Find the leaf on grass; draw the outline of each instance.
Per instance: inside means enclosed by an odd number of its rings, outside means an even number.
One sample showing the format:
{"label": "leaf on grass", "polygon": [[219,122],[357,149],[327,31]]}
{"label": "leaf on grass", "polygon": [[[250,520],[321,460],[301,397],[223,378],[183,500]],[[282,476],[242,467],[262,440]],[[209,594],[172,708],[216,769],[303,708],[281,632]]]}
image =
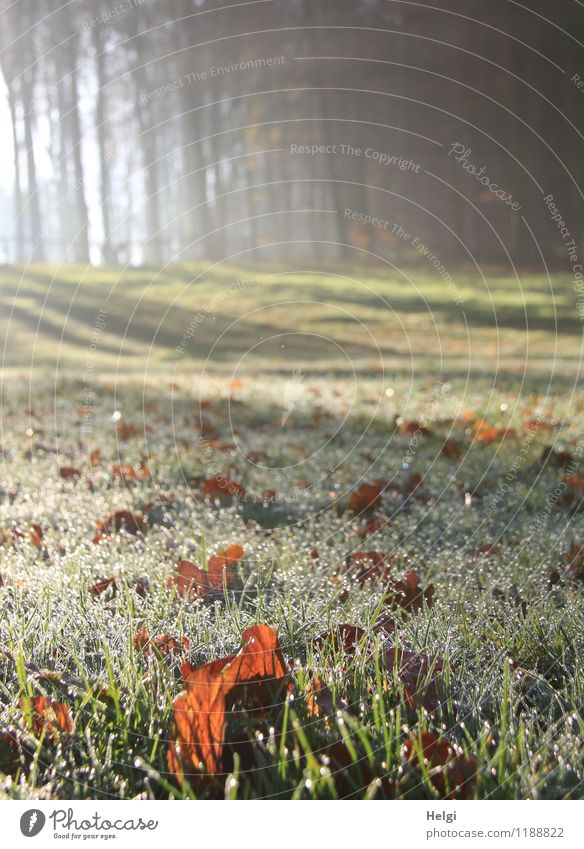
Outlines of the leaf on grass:
{"label": "leaf on grass", "polygon": [[102,536],[123,530],[133,535],[144,534],[147,528],[147,523],[144,517],[129,510],[116,510],[99,520],[97,524],[98,533],[94,539],[94,542],[100,540]]}
{"label": "leaf on grass", "polygon": [[137,425],[129,423],[119,423],[116,427],[116,431],[118,438],[122,441],[126,441],[132,438],[139,437],[142,433],[142,431]]}
{"label": "leaf on grass", "polygon": [[188,650],[189,646],[189,638],[183,637],[180,643],[176,638],[169,634],[161,635],[151,640],[148,630],[144,628],[136,632],[133,639],[133,645],[136,650],[142,652],[145,657],[149,657],[152,652],[156,656],[164,656],[178,654]]}
{"label": "leaf on grass", "polygon": [[348,507],[356,516],[375,509],[381,504],[382,495],[387,485],[386,481],[379,480],[369,483],[363,483],[353,492],[349,500]]}
{"label": "leaf on grass", "polygon": [[348,706],[345,700],[339,698],[335,700],[332,692],[319,676],[315,676],[307,685],[305,691],[306,706],[307,714],[310,716],[322,719],[332,716],[339,710],[347,710]]}
{"label": "leaf on grass", "polygon": [[385,603],[392,607],[400,607],[407,611],[414,613],[418,612],[422,610],[425,602],[428,607],[432,606],[434,593],[434,586],[430,583],[424,590],[420,583],[420,575],[411,569],[406,575],[405,580],[392,581],[390,587],[390,591],[385,599]]}
{"label": "leaf on grass", "polygon": [[552,445],[548,445],[543,448],[540,458],[540,461],[543,467],[547,464],[559,468],[568,466],[574,462],[574,456],[571,452],[562,450],[554,449]]}
{"label": "leaf on grass", "polygon": [[420,423],[416,421],[402,421],[399,426],[399,430],[401,435],[411,435],[415,434],[419,432],[423,435],[429,435],[431,432],[429,428]]}
{"label": "leaf on grass", "polygon": [[288,670],[279,645],[277,631],[265,625],[256,625],[243,632],[244,644],[239,654],[219,659],[196,669],[186,662],[182,666],[185,689],[173,702],[173,729],[168,754],[169,771],[181,782],[203,772],[213,775],[221,771],[224,744],[226,740],[226,711],[232,714],[235,706],[244,711],[266,709],[279,702],[288,683]]}
{"label": "leaf on grass", "polygon": [[391,521],[388,519],[379,517],[375,517],[368,521],[356,531],[356,535],[361,538],[380,532],[391,525]]}
{"label": "leaf on grass", "polygon": [[469,553],[472,555],[479,555],[496,556],[501,555],[502,549],[500,545],[492,544],[484,544],[475,548],[471,549]]}
{"label": "leaf on grass", "polygon": [[[32,713],[32,731],[35,737],[39,738],[45,729],[53,739],[60,733],[71,733],[73,730],[73,724],[70,712],[67,705],[44,696],[40,695],[30,699],[30,705]],[[24,700],[20,702],[21,709],[26,709],[26,704]]]}
{"label": "leaf on grass", "polygon": [[351,655],[355,654],[359,646],[362,642],[366,632],[358,626],[347,624],[340,624],[329,630],[325,631],[313,640],[313,647],[316,652],[321,652],[324,646],[328,644],[336,654],[340,652]]}
{"label": "leaf on grass", "polygon": [[475,442],[482,444],[489,444],[507,438],[515,438],[517,434],[515,430],[511,428],[499,428],[489,425],[485,420],[481,420],[475,424],[476,431],[475,436]]}
{"label": "leaf on grass", "polygon": [[42,526],[38,523],[31,523],[29,531],[29,537],[33,546],[40,550],[42,546],[43,535],[44,537]]}
{"label": "leaf on grass", "polygon": [[179,595],[192,597],[199,596],[203,597],[208,594],[222,590],[224,577],[227,587],[231,587],[232,579],[232,574],[229,567],[242,558],[244,554],[243,548],[237,544],[233,544],[223,551],[209,558],[207,571],[203,570],[195,564],[187,560],[180,560],[176,568],[176,573],[167,579],[167,587],[176,589]]}
{"label": "leaf on grass", "polygon": [[33,752],[21,736],[14,730],[8,730],[0,733],[0,773],[14,777],[20,770],[27,771],[33,759]]}
{"label": "leaf on grass", "polygon": [[114,594],[117,590],[117,582],[115,577],[109,577],[111,578],[103,579],[98,582],[90,588],[90,593],[95,597],[99,596],[111,587]]}
{"label": "leaf on grass", "polygon": [[[564,571],[564,577],[569,580],[576,581],[584,581],[584,547],[574,544],[570,549],[563,554],[563,561],[567,565]],[[559,574],[556,583],[559,583]]]}
{"label": "leaf on grass", "polygon": [[435,711],[439,704],[439,696],[437,684],[437,678],[444,670],[444,659],[437,657],[430,657],[422,653],[391,647],[386,651],[385,658],[386,668],[390,671],[395,670],[398,677],[402,683],[407,703],[412,710],[423,708],[429,712]]}
{"label": "leaf on grass", "polygon": [[114,464],[112,467],[112,477],[126,484],[133,482],[137,482],[145,480],[149,478],[151,474],[149,466],[143,463],[139,465],[119,464]]}
{"label": "leaf on grass", "polygon": [[408,739],[403,746],[404,756],[412,768],[420,770],[422,760],[427,766],[430,781],[442,797],[454,799],[459,798],[467,799],[472,797],[477,779],[477,762],[474,757],[465,755],[459,748],[450,743],[447,739],[429,731],[423,731],[417,737]]}
{"label": "leaf on grass", "polygon": [[218,475],[210,479],[206,480],[203,486],[203,496],[215,500],[223,500],[235,497],[244,497],[246,493],[245,487],[237,482],[221,475]]}
{"label": "leaf on grass", "polygon": [[81,472],[78,468],[65,466],[59,469],[59,475],[61,479],[66,480],[78,480],[81,476]]}

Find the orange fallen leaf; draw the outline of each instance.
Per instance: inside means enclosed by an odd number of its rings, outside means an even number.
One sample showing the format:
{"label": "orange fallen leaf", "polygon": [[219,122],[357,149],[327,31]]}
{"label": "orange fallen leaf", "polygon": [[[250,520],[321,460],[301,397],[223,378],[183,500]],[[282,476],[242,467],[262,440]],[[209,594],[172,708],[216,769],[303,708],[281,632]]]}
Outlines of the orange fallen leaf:
{"label": "orange fallen leaf", "polygon": [[42,526],[38,523],[32,523],[30,527],[29,534],[30,539],[32,544],[38,549],[42,549],[43,531]]}
{"label": "orange fallen leaf", "polygon": [[238,655],[222,658],[195,669],[185,662],[182,667],[185,689],[173,702],[173,727],[168,753],[169,770],[181,783],[204,771],[212,775],[221,771],[227,723],[226,711],[232,712],[236,703],[245,710],[265,708],[274,704],[282,694],[288,679],[288,670],[279,645],[277,631],[265,625],[255,625],[243,632],[244,645]]}
{"label": "orange fallen leaf", "polygon": [[204,482],[203,494],[208,497],[221,500],[232,497],[244,497],[246,493],[245,487],[237,482],[223,476],[219,475]]}
{"label": "orange fallen leaf", "polygon": [[[57,701],[54,701],[44,696],[40,695],[30,699],[30,705],[32,713],[32,729],[33,733],[36,737],[40,737],[42,733],[46,728],[51,737],[55,737],[58,732],[70,733],[74,730],[70,712],[68,706]],[[20,704],[21,708],[25,709],[26,705],[24,699]]]}
{"label": "orange fallen leaf", "polygon": [[138,466],[126,464],[114,464],[112,467],[112,477],[119,480],[124,483],[136,482],[145,480],[149,478],[151,474],[149,466],[143,462]]}
{"label": "orange fallen leaf", "polygon": [[170,589],[175,588],[179,595],[202,596],[222,589],[224,576],[227,587],[231,585],[232,575],[229,567],[242,558],[244,554],[243,548],[237,544],[233,544],[223,551],[209,558],[207,572],[190,561],[186,560],[180,560],[176,568],[176,573],[167,580],[167,585]]}
{"label": "orange fallen leaf", "polygon": [[183,637],[180,643],[172,635],[167,634],[151,639],[148,630],[143,628],[136,632],[133,639],[133,645],[136,650],[142,652],[145,657],[149,657],[152,650],[155,655],[159,654],[163,656],[181,653],[189,649],[189,642],[187,638]]}

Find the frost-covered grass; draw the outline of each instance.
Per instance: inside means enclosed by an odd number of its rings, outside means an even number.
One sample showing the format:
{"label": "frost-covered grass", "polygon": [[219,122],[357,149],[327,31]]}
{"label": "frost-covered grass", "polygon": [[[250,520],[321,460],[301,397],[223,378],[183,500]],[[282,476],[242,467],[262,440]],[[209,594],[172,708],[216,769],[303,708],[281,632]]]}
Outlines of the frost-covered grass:
{"label": "frost-covered grass", "polygon": [[[131,644],[134,633],[145,626],[153,637],[165,633],[190,639],[189,660],[196,665],[238,650],[244,628],[259,621],[278,628],[285,655],[294,665],[295,696],[249,735],[264,734],[252,747],[252,762],[224,780],[227,795],[289,797],[437,795],[429,778],[420,771],[408,777],[401,748],[414,729],[435,730],[478,759],[478,780],[473,792],[481,798],[582,796],[582,584],[564,577],[561,553],[582,537],[582,517],[551,499],[564,470],[539,463],[543,447],[551,442],[574,452],[583,420],[581,404],[550,396],[543,411],[533,395],[515,405],[511,395],[494,392],[487,411],[480,386],[459,398],[455,387],[421,387],[413,394],[397,379],[389,396],[373,381],[361,382],[353,405],[345,381],[305,378],[287,426],[281,426],[283,383],[251,377],[232,388],[222,379],[202,382],[199,394],[187,383],[140,389],[127,385],[114,396],[109,382],[96,382],[90,432],[82,434],[77,385],[63,382],[54,400],[48,386],[39,386],[30,400],[26,386],[5,384],[2,443],[1,561],[0,622],[1,723],[23,734],[35,752],[30,770],[4,780],[2,794],[10,797],[181,796],[165,771],[172,701],[180,689],[179,659],[143,659]],[[390,552],[397,578],[411,567],[435,587],[434,605],[417,614],[396,612],[394,634],[374,630],[383,610],[381,586],[372,583],[340,600],[339,566],[356,549]],[[245,547],[245,558],[236,568],[233,590],[209,603],[177,598],[164,584],[180,556],[198,561],[233,541]],[[447,659],[438,706],[428,712],[408,708],[400,681],[379,660],[393,644]],[[27,695],[47,694],[70,705],[75,733],[34,744],[20,701]],[[362,481],[379,477],[394,483],[377,514],[392,519],[385,529],[364,539],[355,534],[366,520],[347,511],[348,494]],[[316,656],[311,640],[338,622],[359,625],[372,637],[377,651],[353,664],[331,651]],[[93,545],[96,520],[117,507],[149,515],[151,527],[143,538],[122,532]],[[205,503],[194,497],[202,479],[218,469],[247,486],[248,498],[227,506]],[[305,687],[314,671],[330,684],[342,706],[337,717],[327,721],[307,715]],[[515,427],[518,438],[477,445],[468,409],[497,426]],[[111,477],[112,462],[137,463],[147,452],[152,478],[125,486]],[[406,407],[409,421],[433,415],[417,446],[392,423]],[[337,784],[335,763],[318,752],[348,736],[348,761]],[[126,579],[117,595],[91,596],[89,587],[110,575]],[[219,432],[220,448],[200,447],[199,415]],[[407,498],[400,489],[414,469],[423,478],[416,498]],[[111,416],[117,409],[120,423],[137,425],[138,433],[121,442]],[[463,449],[460,459],[445,458],[440,450],[447,435]],[[43,538],[40,550],[26,536],[31,522],[42,524]],[[79,481],[60,480],[58,469],[67,464],[83,472]],[[535,416],[553,424],[553,431],[528,429]],[[133,590],[133,581],[146,578],[150,589],[143,598]],[[529,676],[527,685],[518,684],[509,657]],[[549,573],[559,566],[562,580],[550,588]],[[89,451],[101,449],[101,463],[91,467]],[[491,554],[473,551],[487,544],[500,546]],[[26,538],[10,538],[9,529],[19,529]]]}
{"label": "frost-covered grass", "polygon": [[[438,797],[439,783],[426,765],[406,761],[402,745],[423,730],[439,733],[475,771],[462,794],[484,798],[581,798],[584,794],[583,565],[572,569],[565,553],[584,542],[581,465],[584,402],[573,390],[581,339],[570,322],[569,292],[555,301],[565,333],[558,340],[542,280],[529,290],[534,330],[521,330],[515,282],[491,281],[502,321],[497,338],[476,280],[458,281],[468,299],[478,298],[469,336],[446,295],[426,280],[441,345],[437,347],[408,299],[384,313],[349,285],[339,285],[335,307],[352,305],[352,319],[311,307],[281,306],[284,296],[302,300],[299,282],[260,272],[261,283],[240,302],[224,300],[198,324],[183,353],[175,351],[199,304],[238,277],[227,272],[185,291],[186,270],[165,279],[188,301],[156,335],[165,297],[161,283],[141,307],[148,315],[133,327],[134,292],[119,285],[95,344],[91,341],[105,288],[115,282],[110,272],[97,273],[86,292],[71,296],[78,281],[72,271],[57,277],[59,296],[71,305],[69,319],[56,301],[43,316],[37,298],[53,271],[39,270],[21,284],[31,298],[7,326],[0,431],[0,727],[19,739],[30,757],[19,771],[0,745],[1,796],[9,798],[181,797],[187,795],[286,798]],[[189,638],[188,660],[195,666],[240,650],[243,630],[256,622],[278,628],[283,652],[292,667],[293,692],[267,716],[249,722],[225,776],[184,790],[168,775],[167,756],[173,701],[181,689],[181,656],[145,659],[132,643],[137,630]],[[357,550],[385,552],[396,581],[415,569],[424,588],[434,584],[433,604],[416,613],[390,609],[380,580],[350,586],[342,564]],[[200,563],[233,542],[245,547],[230,588],[198,601],[175,595],[166,584],[181,557]],[[418,707],[413,707],[398,671],[386,658],[393,646],[444,660],[435,695],[420,678]],[[69,705],[74,732],[33,737],[27,698],[42,694]],[[120,532],[93,543],[98,519],[116,509],[130,509],[149,518],[144,536]],[[313,647],[314,637],[342,622],[365,629],[355,656]],[[247,487],[247,497],[220,505],[197,497],[204,480],[219,472]],[[355,516],[347,504],[361,483],[378,479],[388,482],[381,504],[372,515]],[[311,714],[308,684],[317,676],[331,688],[337,712],[327,718]],[[112,464],[147,465],[151,476],[126,484],[113,475]],[[236,316],[247,321],[226,333],[202,375],[202,355]],[[96,581],[117,576],[118,593],[90,594]],[[378,275],[374,284],[399,300],[404,290]],[[388,520],[377,533],[359,536],[369,518]],[[20,272],[5,272],[4,292],[13,297]],[[280,338],[263,348],[267,335],[303,329],[305,336]],[[58,471],[65,466],[79,469],[80,479],[63,480]],[[393,332],[390,316],[397,315],[408,333]],[[536,341],[524,376],[525,342]],[[317,299],[315,277],[300,282]],[[363,327],[382,343],[381,358]],[[261,320],[248,312],[256,305],[266,311]],[[62,347],[48,347],[53,330]],[[395,630],[378,626],[392,616]],[[476,440],[493,426],[493,439]],[[422,477],[412,494],[411,475]],[[550,444],[556,453],[541,459]]]}

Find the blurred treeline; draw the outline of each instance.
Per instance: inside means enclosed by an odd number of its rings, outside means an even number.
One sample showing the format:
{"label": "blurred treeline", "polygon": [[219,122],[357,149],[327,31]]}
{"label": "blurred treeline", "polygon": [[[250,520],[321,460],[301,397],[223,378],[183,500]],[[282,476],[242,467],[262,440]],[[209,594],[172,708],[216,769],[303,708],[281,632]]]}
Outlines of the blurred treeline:
{"label": "blurred treeline", "polygon": [[[355,261],[416,255],[397,225],[420,240],[443,262],[473,261],[528,263],[565,261],[565,246],[542,198],[551,193],[577,242],[582,239],[584,92],[574,75],[584,75],[584,7],[572,1],[444,0],[426,3],[384,0],[234,0],[4,0],[0,15],[2,40],[0,61],[6,100],[2,140],[3,167],[10,176],[0,199],[0,259],[108,263],[152,263],[199,259]],[[472,163],[522,207],[515,211],[461,166]],[[410,167],[381,163],[372,152],[411,161]],[[472,151],[461,163],[448,153],[455,142]],[[329,153],[297,153],[294,145],[325,145]],[[381,218],[375,226],[358,221],[365,214]],[[341,144],[361,148],[361,155],[341,151]]]}

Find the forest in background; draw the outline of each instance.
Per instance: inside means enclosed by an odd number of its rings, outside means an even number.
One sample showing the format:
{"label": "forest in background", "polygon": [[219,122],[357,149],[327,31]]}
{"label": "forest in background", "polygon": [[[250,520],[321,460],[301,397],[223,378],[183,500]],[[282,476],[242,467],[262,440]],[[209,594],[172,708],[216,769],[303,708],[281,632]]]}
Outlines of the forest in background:
{"label": "forest in background", "polygon": [[4,166],[13,174],[12,189],[0,197],[0,261],[153,264],[204,259],[360,261],[415,257],[409,233],[444,262],[479,262],[566,265],[565,241],[544,198],[551,195],[577,246],[584,235],[578,204],[582,201],[583,63],[579,54],[584,38],[583,10],[579,4],[533,0],[528,7],[510,0],[446,0],[426,3],[380,0],[251,0],[223,3],[194,0],[6,0],[0,8],[1,45],[0,64],[8,107],[2,143]]}

